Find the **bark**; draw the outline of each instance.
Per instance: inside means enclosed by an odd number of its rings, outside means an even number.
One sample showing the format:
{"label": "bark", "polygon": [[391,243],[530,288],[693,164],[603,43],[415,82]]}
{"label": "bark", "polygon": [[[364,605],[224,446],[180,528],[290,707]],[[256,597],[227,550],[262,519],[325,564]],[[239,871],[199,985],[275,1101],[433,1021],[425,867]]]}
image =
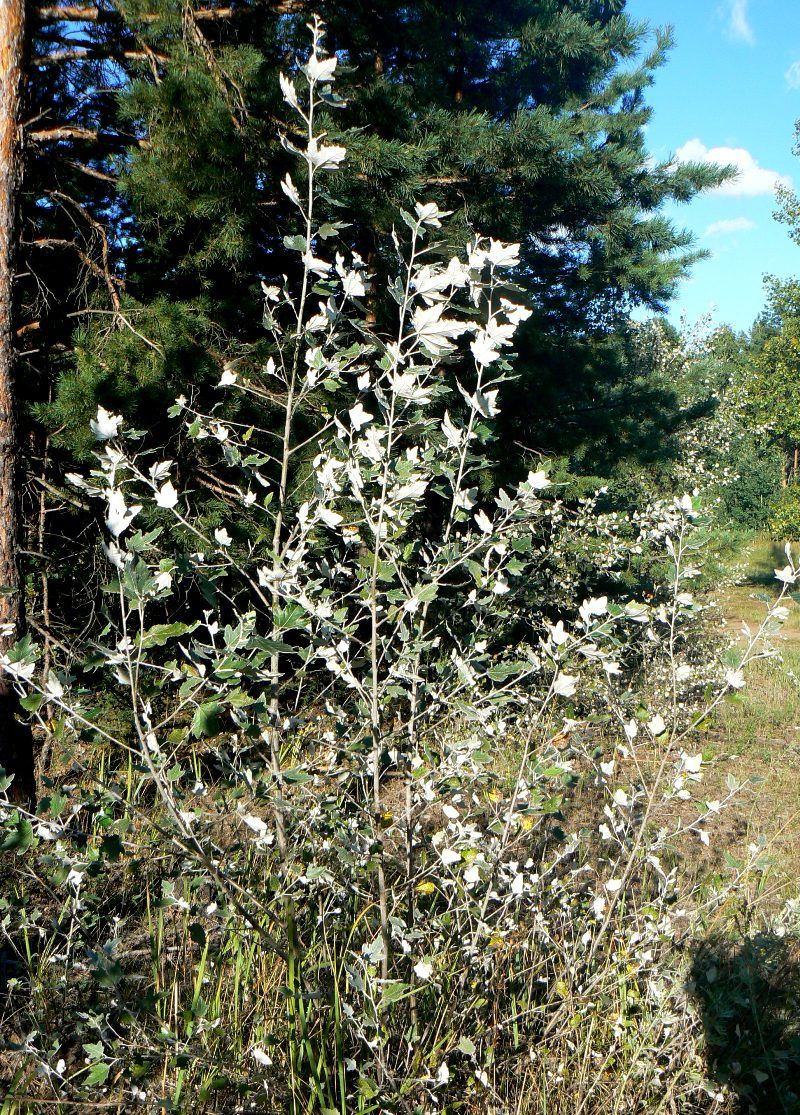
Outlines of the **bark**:
{"label": "bark", "polygon": [[[20,459],[14,378],[15,351],[13,309],[13,286],[17,201],[22,169],[21,127],[25,48],[25,0],[4,0],[0,5],[0,586],[0,655],[25,632],[24,589],[20,564]],[[19,802],[32,805],[35,793],[32,733],[28,724],[23,721],[16,692],[9,676],[0,669],[0,766],[15,777],[9,793]]]}

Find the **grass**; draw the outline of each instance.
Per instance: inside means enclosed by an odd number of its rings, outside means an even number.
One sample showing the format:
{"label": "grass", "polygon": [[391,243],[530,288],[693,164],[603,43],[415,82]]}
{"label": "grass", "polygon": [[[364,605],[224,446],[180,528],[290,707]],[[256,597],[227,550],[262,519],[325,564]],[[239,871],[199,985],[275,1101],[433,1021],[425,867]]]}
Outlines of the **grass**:
{"label": "grass", "polygon": [[[721,781],[730,771],[741,781],[755,779],[736,807],[737,828],[747,844],[763,838],[773,860],[778,880],[795,888],[800,869],[800,681],[800,605],[789,600],[789,615],[779,634],[771,638],[776,657],[755,662],[748,672],[746,686],[740,693],[732,694],[719,709],[711,730],[710,749],[721,761],[718,767]],[[773,571],[787,564],[783,546],[767,538],[759,537],[749,542],[740,554],[735,582],[722,588],[716,597],[733,642],[746,624],[754,630],[763,620],[767,606],[777,598],[779,587]],[[709,797],[712,793],[714,775],[709,775]]]}

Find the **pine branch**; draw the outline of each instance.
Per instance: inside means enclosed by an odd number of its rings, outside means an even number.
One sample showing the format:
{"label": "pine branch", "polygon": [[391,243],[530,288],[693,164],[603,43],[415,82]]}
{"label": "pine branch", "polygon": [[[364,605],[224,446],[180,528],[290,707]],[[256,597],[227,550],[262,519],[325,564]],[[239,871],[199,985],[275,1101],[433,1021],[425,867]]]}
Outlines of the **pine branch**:
{"label": "pine branch", "polygon": [[212,46],[203,34],[191,9],[187,7],[184,14],[184,24],[185,32],[198,48],[206,63],[207,67],[227,106],[232,125],[237,132],[242,132],[247,116],[247,108],[244,96],[240,87],[218,62]]}

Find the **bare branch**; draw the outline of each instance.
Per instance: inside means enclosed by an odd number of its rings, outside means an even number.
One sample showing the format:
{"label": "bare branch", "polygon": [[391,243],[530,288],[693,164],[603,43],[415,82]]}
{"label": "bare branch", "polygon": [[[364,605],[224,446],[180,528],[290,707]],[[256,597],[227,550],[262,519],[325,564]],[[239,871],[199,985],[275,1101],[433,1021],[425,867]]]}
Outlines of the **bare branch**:
{"label": "bare branch", "polygon": [[153,58],[162,63],[168,62],[169,58],[165,54],[149,50],[133,50],[107,51],[94,47],[76,47],[52,52],[48,54],[39,56],[33,59],[33,64],[38,67],[59,64],[72,61],[95,61],[124,59],[149,61]]}
{"label": "bare branch", "polygon": [[[40,22],[74,22],[97,23],[118,21],[120,17],[117,12],[99,8],[95,6],[53,5],[37,8],[35,14]],[[226,7],[220,8],[199,9],[193,13],[196,20],[212,22],[226,20],[247,9]],[[137,21],[146,23],[154,22],[161,17],[156,13],[143,13],[136,16]],[[274,10],[278,11],[286,5],[278,4]]]}
{"label": "bare branch", "polygon": [[29,130],[25,132],[25,138],[34,143],[58,142],[71,139],[97,143],[102,142],[110,143],[116,146],[137,146],[144,149],[149,149],[152,142],[148,139],[111,133],[68,124],[58,124],[49,128]]}
{"label": "bare branch", "polygon": [[26,138],[34,142],[44,142],[59,141],[67,139],[77,139],[89,141],[97,141],[99,137],[99,131],[72,125],[58,125],[51,128],[26,132]]}
{"label": "bare branch", "polygon": [[227,106],[232,124],[237,132],[243,132],[243,123],[247,117],[247,107],[241,88],[220,65],[211,45],[203,34],[191,9],[187,7],[184,13],[184,32],[197,46],[205,61],[208,69]]}
{"label": "bare branch", "polygon": [[96,168],[72,159],[64,159],[63,163],[84,174],[112,184],[116,184],[118,180],[116,176],[107,173]]}

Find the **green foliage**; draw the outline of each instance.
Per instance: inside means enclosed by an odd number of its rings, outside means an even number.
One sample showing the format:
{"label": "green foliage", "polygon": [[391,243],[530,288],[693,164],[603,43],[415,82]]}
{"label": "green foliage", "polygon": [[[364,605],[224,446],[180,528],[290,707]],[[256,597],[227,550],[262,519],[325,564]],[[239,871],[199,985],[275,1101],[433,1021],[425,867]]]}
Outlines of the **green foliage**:
{"label": "green foliage", "polygon": [[742,438],[738,445],[735,464],[737,478],[720,490],[722,521],[747,530],[763,530],[775,515],[775,504],[781,490],[781,456],[771,448],[762,444],[754,438]]}
{"label": "green foliage", "polygon": [[800,376],[800,286],[794,281],[782,282],[774,279],[769,282],[767,308],[755,331],[753,351],[742,372],[750,418],[761,426],[765,435],[789,458],[800,443]]}
{"label": "green foliage", "polygon": [[[523,245],[518,279],[533,313],[518,333],[516,371],[478,482],[483,493],[519,481],[539,453],[563,457],[570,473],[582,476],[584,494],[614,474],[661,466],[679,447],[678,431],[685,420],[669,381],[635,359],[626,318],[634,306],[661,307],[697,255],[688,236],[664,218],[665,207],[721,180],[723,172],[709,166],[651,164],[645,142],[647,89],[669,48],[669,39],[630,18],[621,2],[521,0],[492,7],[474,0],[338,4],[326,0],[318,6],[339,59],[339,94],[324,94],[319,126],[349,154],[318,197],[323,258],[354,249],[382,281],[393,275],[392,226],[420,195],[452,213],[440,250],[465,244],[472,228]],[[273,352],[262,327],[262,286],[299,273],[299,255],[283,237],[294,205],[279,186],[293,159],[281,140],[298,140],[277,82],[281,67],[295,77],[309,13],[303,5],[287,13],[245,0],[217,20],[195,20],[180,0],[120,4],[86,34],[121,61],[37,70],[31,105],[58,104],[60,117],[103,133],[91,158],[65,144],[49,162],[34,151],[26,178],[25,220],[61,247],[38,253],[48,268],[25,268],[20,290],[25,319],[39,317],[38,291],[49,290],[61,310],[49,314],[22,376],[28,413],[37,425],[35,461],[54,503],[43,520],[59,550],[47,606],[57,622],[80,626],[95,615],[100,576],[85,508],[62,502],[51,486],[93,447],[86,427],[98,404],[122,412],[175,458],[212,528],[225,518],[225,489],[210,483],[208,446],[177,437],[166,411],[182,395],[200,410],[281,433],[281,399],[221,396],[215,388],[224,367],[259,376]],[[52,205],[47,178],[54,166],[84,209],[79,233],[63,234],[68,204]],[[383,281],[367,294],[370,318],[385,324],[394,311]],[[329,400],[314,399],[297,419],[309,439]],[[237,525],[256,548],[263,541],[246,510]],[[452,384],[464,363],[456,353],[444,373]],[[306,171],[295,168],[297,187],[305,191]],[[617,505],[633,494],[621,483]],[[95,176],[74,168],[86,158]],[[299,450],[293,468],[309,467]]]}
{"label": "green foliage", "polygon": [[[321,124],[333,141],[346,143],[348,158],[320,200],[330,220],[347,211],[343,240],[383,276],[394,265],[385,245],[398,210],[422,193],[455,215],[448,232],[451,246],[466,239],[470,228],[524,245],[521,278],[536,311],[520,337],[519,380],[494,450],[501,477],[518,479],[526,446],[546,452],[568,452],[579,471],[607,476],[614,453],[645,456],[667,441],[671,394],[630,368],[616,331],[633,306],[661,307],[698,253],[659,211],[672,199],[684,201],[725,176],[713,166],[650,164],[643,131],[650,117],[644,94],[670,45],[667,34],[654,36],[626,14],[622,3],[605,6],[586,0],[565,6],[534,0],[490,7],[475,0],[402,4],[383,0],[378,5],[319,4],[332,47],[343,60],[339,85],[346,105],[331,97],[322,107]],[[276,187],[290,164],[274,127],[284,116],[276,74],[304,40],[307,14],[274,15],[251,1],[239,5],[235,17],[186,28],[177,0],[154,0],[140,22],[135,4],[125,11],[139,38],[166,58],[157,78],[144,66],[120,90],[119,104],[130,128],[149,137],[146,144],[129,148],[123,163],[123,200],[136,218],[125,243],[127,295],[143,310],[136,368],[135,343],[120,354],[112,337],[96,330],[93,342],[108,378],[81,371],[59,395],[53,422],[72,433],[97,403],[159,413],[173,398],[176,379],[202,390],[210,347],[218,366],[229,357],[259,365],[258,277],[273,282],[296,266],[281,239],[291,204]],[[199,306],[218,331],[212,346],[197,317]],[[388,312],[386,302],[374,294],[370,307],[379,319]],[[636,430],[643,414],[652,415],[652,431]],[[176,330],[168,316],[180,312],[184,319]],[[158,359],[143,337],[164,349]],[[142,401],[132,398],[134,385],[142,385]]]}
{"label": "green foliage", "polygon": [[127,299],[122,303],[127,322],[110,330],[102,315],[77,330],[73,337],[74,348],[70,366],[62,372],[55,386],[53,400],[34,407],[37,417],[55,431],[54,441],[79,459],[85,458],[92,446],[88,423],[101,399],[108,406],[125,410],[136,424],[149,428],[166,416],[166,402],[186,389],[197,390],[208,385],[217,370],[209,349],[213,350],[218,334],[201,299],[189,306],[162,296],[142,305]]}
{"label": "green foliage", "polygon": [[767,340],[750,368],[748,387],[751,409],[757,419],[768,427],[777,442],[787,450],[800,443],[800,398],[797,394],[800,368],[800,318],[791,317],[783,322],[780,332]]}
{"label": "green foliage", "polygon": [[783,541],[800,539],[800,484],[789,484],[781,491],[770,512],[768,519],[768,528],[773,538]]}
{"label": "green foliage", "polygon": [[744,1109],[795,1111],[800,1104],[800,1031],[794,1006],[800,974],[797,955],[799,941],[796,917],[790,907],[774,930],[752,931],[740,937],[718,933],[698,947],[692,968],[692,986],[703,1017],[715,1078],[734,1085]]}

